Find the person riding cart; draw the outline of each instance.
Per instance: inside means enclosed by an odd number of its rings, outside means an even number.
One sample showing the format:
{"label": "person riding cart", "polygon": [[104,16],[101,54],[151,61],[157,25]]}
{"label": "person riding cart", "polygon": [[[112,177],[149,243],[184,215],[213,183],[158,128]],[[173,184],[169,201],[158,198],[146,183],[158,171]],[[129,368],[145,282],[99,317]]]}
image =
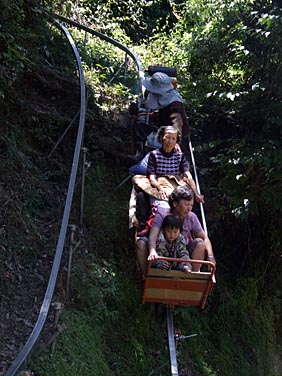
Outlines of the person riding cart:
{"label": "person riding cart", "polygon": [[182,151],[186,154],[188,146],[188,141],[189,125],[184,106],[184,102],[177,88],[177,82],[176,78],[171,76],[176,74],[176,69],[171,68],[150,66],[149,71],[150,77],[142,79],[142,85],[144,89],[144,98],[141,102],[134,126],[133,135],[134,133],[134,141],[135,155],[128,157],[137,162],[143,158],[146,149],[154,149],[159,146],[154,140],[154,136],[148,135],[154,135],[159,127],[167,125],[172,125],[178,129],[181,135],[182,142],[180,146]]}

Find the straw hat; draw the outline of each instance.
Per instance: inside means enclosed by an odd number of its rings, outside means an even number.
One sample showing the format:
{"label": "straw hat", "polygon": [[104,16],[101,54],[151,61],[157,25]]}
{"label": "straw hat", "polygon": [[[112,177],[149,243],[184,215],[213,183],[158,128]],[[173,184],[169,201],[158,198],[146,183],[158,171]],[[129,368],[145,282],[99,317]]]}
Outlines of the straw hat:
{"label": "straw hat", "polygon": [[142,81],[142,85],[150,92],[158,94],[163,94],[173,89],[174,89],[174,87],[171,82],[171,78],[166,74],[161,72],[156,72],[149,78],[147,78]]}

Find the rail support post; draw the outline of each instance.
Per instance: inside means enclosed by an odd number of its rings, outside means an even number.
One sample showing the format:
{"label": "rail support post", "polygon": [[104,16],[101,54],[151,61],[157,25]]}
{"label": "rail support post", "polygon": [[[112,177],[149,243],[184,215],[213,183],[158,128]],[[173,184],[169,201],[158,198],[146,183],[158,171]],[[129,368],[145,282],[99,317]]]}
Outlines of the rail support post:
{"label": "rail support post", "polygon": [[71,272],[72,264],[73,248],[75,243],[74,239],[74,235],[76,230],[76,227],[73,223],[72,225],[69,225],[71,233],[70,236],[70,240],[69,255],[67,273],[67,285],[66,289],[67,299],[69,298],[70,280],[70,276]]}
{"label": "rail support post", "polygon": [[82,229],[83,221],[84,201],[85,185],[85,180],[86,170],[88,166],[88,164],[86,160],[87,152],[88,152],[88,148],[84,147],[83,146],[81,150],[82,154],[82,175],[81,180],[82,178],[81,185],[81,192],[80,211],[80,226]]}
{"label": "rail support post", "polygon": [[[52,303],[52,305],[55,310],[54,321],[54,329],[57,330],[58,326],[58,324],[59,318],[62,312],[64,306],[63,303],[59,302],[56,302]],[[51,352],[53,353],[55,350],[56,340],[55,338],[51,345]]]}

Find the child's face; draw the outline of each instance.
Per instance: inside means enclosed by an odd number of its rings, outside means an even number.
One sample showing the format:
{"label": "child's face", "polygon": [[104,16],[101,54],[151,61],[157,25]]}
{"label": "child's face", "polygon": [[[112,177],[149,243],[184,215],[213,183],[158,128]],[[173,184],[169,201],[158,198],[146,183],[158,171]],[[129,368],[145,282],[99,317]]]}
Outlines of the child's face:
{"label": "child's face", "polygon": [[180,229],[175,227],[166,227],[163,231],[164,237],[168,240],[172,241],[176,240],[180,233]]}

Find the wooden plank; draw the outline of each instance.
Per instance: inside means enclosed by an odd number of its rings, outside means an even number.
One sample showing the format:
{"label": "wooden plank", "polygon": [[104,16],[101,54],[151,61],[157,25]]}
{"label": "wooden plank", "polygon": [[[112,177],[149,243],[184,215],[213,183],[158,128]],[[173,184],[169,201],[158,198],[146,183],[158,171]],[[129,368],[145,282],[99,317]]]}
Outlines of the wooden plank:
{"label": "wooden plank", "polygon": [[157,302],[165,304],[170,304],[175,305],[186,306],[191,305],[201,307],[203,306],[205,299],[205,294],[201,293],[193,292],[189,292],[187,295],[187,291],[183,292],[179,291],[176,292],[172,290],[167,290],[151,289],[144,292],[142,303],[149,302]]}
{"label": "wooden plank", "polygon": [[196,281],[183,280],[155,279],[147,278],[143,292],[142,303],[147,302],[160,302],[160,303],[177,305],[186,306],[190,305],[197,306],[203,308],[205,304],[207,297],[211,290],[213,284],[211,280],[207,281]]}
{"label": "wooden plank", "polygon": [[211,277],[211,273],[207,272],[197,272],[185,273],[180,271],[174,270],[170,270],[168,271],[160,269],[154,268],[150,268],[148,272],[147,277],[152,277],[175,278],[184,279],[209,280]]}
{"label": "wooden plank", "polygon": [[166,304],[172,306],[180,306],[184,307],[189,306],[193,306],[198,307],[202,309],[204,305],[202,302],[186,300],[184,301],[176,300],[172,299],[172,300],[157,298],[148,298],[147,300],[143,300],[142,303],[157,303]]}
{"label": "wooden plank", "polygon": [[181,290],[204,291],[206,290],[206,285],[207,285],[206,281],[198,281],[182,280],[160,279],[154,279],[148,278],[145,288],[155,288],[164,289]]}
{"label": "wooden plank", "polygon": [[188,300],[199,301],[201,300],[203,296],[203,292],[189,291],[184,291],[180,290],[174,291],[176,290],[162,289],[147,289],[143,292],[145,293],[145,298],[163,298],[177,300],[181,300],[183,301]]}
{"label": "wooden plank", "polygon": [[[149,263],[147,275],[145,279],[145,284],[142,299],[142,303],[151,302],[167,304],[171,305],[188,306],[190,305],[197,306],[201,309],[205,307],[206,300],[210,292],[215,281],[214,274],[215,269],[213,264],[209,262],[203,261],[205,263],[211,268],[211,272],[196,272],[186,273],[176,270],[170,270],[168,271],[156,268],[151,268]],[[178,259],[169,259],[177,262],[180,260]]]}

